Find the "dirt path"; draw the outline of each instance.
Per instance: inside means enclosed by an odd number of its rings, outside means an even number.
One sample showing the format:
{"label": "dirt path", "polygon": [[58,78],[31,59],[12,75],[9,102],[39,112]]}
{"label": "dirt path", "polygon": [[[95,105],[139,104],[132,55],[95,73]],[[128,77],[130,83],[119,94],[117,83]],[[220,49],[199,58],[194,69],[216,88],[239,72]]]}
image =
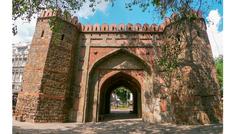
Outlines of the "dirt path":
{"label": "dirt path", "polygon": [[194,126],[187,125],[183,125],[161,124],[151,124],[143,122],[142,121],[141,119],[123,119],[121,120],[117,120],[107,121],[95,123],[84,123],[86,124],[77,123],[32,123],[13,121],[13,134],[77,134],[81,133],[92,134],[96,133],[103,134],[108,134],[106,133],[115,134],[146,134],[150,133],[161,134],[183,134],[181,133],[188,134],[222,134],[223,129],[223,125],[221,124],[207,125],[192,125]]}

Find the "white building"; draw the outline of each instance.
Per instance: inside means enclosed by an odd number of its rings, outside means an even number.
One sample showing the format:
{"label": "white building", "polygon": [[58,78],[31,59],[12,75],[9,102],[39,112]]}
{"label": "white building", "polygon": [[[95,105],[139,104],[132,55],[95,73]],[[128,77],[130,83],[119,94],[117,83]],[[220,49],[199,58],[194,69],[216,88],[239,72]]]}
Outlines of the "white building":
{"label": "white building", "polygon": [[13,48],[12,57],[12,90],[13,94],[17,94],[21,89],[22,80],[24,68],[27,61],[29,51],[30,47],[30,43],[28,42],[24,43],[22,43],[12,44],[12,50]]}

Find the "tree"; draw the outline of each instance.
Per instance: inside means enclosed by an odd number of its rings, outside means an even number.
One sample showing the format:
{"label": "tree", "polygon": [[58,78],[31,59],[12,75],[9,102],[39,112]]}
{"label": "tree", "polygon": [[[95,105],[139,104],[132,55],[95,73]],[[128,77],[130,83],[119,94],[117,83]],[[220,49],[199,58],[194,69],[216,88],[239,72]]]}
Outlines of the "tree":
{"label": "tree", "polygon": [[[97,4],[101,3],[102,1],[106,1],[111,2],[113,6],[116,0],[13,0],[12,15],[12,19],[15,21],[19,18],[23,19],[21,20],[31,21],[35,14],[42,10],[51,8],[52,9],[59,9],[65,10],[69,12],[75,12],[80,10],[84,3],[88,3],[88,6],[94,11]],[[182,16],[191,16],[187,13],[193,9],[197,10],[198,11],[207,11],[212,4],[216,2],[221,4],[223,0],[130,0],[129,2],[125,2],[126,8],[130,9],[131,11],[133,6],[138,6],[144,10],[142,11],[145,11],[149,9],[149,7],[153,7],[156,14],[161,18],[163,18],[170,14],[174,12],[177,13]],[[14,35],[18,34],[17,33],[17,26],[14,25],[12,29]]]}
{"label": "tree", "polygon": [[116,89],[115,88],[114,92],[119,98],[123,103],[126,103],[128,98],[130,95],[130,91],[124,87],[120,87]]}
{"label": "tree", "polygon": [[[27,21],[31,21],[31,19],[35,17],[34,15],[38,13],[42,10],[47,9],[62,9],[63,11],[74,12],[80,10],[84,3],[88,3],[89,6],[94,12],[96,5],[103,1],[108,1],[110,2],[114,0],[13,0],[12,5],[12,20],[15,21],[20,18],[21,19]],[[16,35],[17,33],[17,26],[15,25],[13,25],[12,30],[13,34]]]}
{"label": "tree", "polygon": [[221,91],[221,95],[223,95],[223,56],[219,56],[219,57],[215,59],[215,64],[217,73],[217,77]]}

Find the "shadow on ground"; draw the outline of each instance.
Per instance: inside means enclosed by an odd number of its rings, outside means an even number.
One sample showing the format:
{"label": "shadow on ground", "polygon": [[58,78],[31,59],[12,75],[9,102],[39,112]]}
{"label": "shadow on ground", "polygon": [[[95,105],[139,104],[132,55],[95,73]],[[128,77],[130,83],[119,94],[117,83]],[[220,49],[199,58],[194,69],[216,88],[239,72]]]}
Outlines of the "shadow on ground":
{"label": "shadow on ground", "polygon": [[74,134],[85,133],[89,134],[94,133],[105,134],[107,133],[124,134],[128,133],[133,134],[139,133],[144,134],[152,133],[159,134],[183,134],[181,133],[188,134],[222,134],[223,129],[223,125],[222,124],[200,125],[189,125],[155,124],[151,124],[143,122],[141,119],[128,119],[126,120],[119,120],[109,121],[94,123],[87,123],[83,124],[73,123],[70,124],[66,123],[43,123],[45,124],[35,123],[37,124],[29,123],[13,122],[13,134],[50,134]]}
{"label": "shadow on ground", "polygon": [[101,121],[111,121],[115,120],[130,119],[137,119],[137,117],[138,119],[137,114],[132,113],[129,111],[119,111],[115,110],[117,111],[113,111],[109,114],[106,114],[104,115],[104,119]]}

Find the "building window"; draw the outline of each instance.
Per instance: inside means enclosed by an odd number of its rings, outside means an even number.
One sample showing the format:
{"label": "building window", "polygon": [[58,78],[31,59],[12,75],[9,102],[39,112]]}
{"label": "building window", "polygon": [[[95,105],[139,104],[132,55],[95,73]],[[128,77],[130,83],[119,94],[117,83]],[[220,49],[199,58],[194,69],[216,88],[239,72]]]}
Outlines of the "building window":
{"label": "building window", "polygon": [[198,31],[197,30],[197,34],[200,38],[201,37],[201,33]]}
{"label": "building window", "polygon": [[45,36],[44,35],[44,29],[41,34],[41,37]]}
{"label": "building window", "polygon": [[12,72],[12,79],[14,82],[14,72]]}
{"label": "building window", "polygon": [[43,16],[45,16],[46,12],[47,11],[44,11]]}
{"label": "building window", "polygon": [[19,77],[19,82],[22,82],[22,72]]}
{"label": "building window", "polygon": [[177,35],[176,38],[177,36],[177,41],[181,41],[180,36],[178,33]]}
{"label": "building window", "polygon": [[64,34],[61,35],[61,40],[64,40]]}

